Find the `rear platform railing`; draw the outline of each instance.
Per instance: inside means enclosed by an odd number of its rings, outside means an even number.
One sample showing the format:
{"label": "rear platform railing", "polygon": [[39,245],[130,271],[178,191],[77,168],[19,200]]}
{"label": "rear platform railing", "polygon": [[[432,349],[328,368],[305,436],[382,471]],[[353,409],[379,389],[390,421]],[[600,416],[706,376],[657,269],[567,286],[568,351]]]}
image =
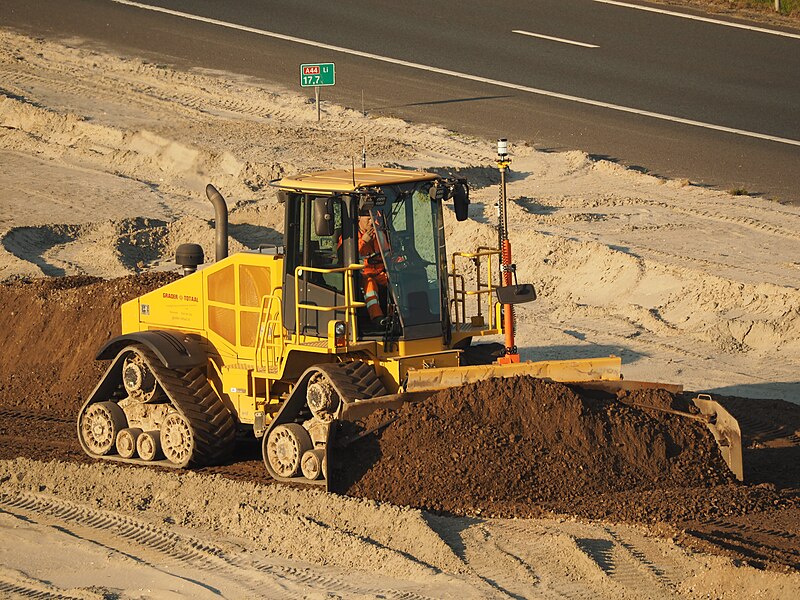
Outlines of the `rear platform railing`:
{"label": "rear platform railing", "polygon": [[[478,248],[476,252],[453,252],[449,277],[453,280],[453,297],[450,302],[453,321],[457,326],[467,323],[467,297],[474,297],[476,302],[476,314],[470,317],[469,324],[474,327],[481,327],[487,324],[484,315],[484,305],[489,319],[489,327],[494,326],[495,313],[493,297],[493,293],[496,287],[493,283],[492,258],[500,255],[500,250],[484,246]],[[459,264],[463,265],[464,259],[471,261],[475,269],[475,276],[474,285],[468,290],[465,276],[458,270]],[[487,276],[485,282],[481,278],[484,270]],[[482,268],[483,261],[486,266]]]}

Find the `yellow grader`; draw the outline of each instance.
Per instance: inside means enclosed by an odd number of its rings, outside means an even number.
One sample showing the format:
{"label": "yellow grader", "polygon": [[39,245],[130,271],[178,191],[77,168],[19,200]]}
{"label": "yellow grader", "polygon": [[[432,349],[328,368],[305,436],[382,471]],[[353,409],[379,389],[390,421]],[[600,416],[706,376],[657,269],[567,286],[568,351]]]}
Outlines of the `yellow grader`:
{"label": "yellow grader", "polygon": [[[528,375],[612,390],[656,385],[622,380],[620,358],[611,356],[587,359],[520,362],[513,336],[513,305],[534,299],[533,286],[512,282],[514,270],[502,208],[498,247],[446,255],[442,205],[452,202],[457,220],[466,220],[470,194],[466,181],[424,172],[379,167],[301,174],[272,182],[285,206],[284,245],[227,255],[227,208],[221,195],[210,184],[206,191],[216,210],[216,261],[205,266],[202,247],[185,243],[177,249],[176,262],[183,267],[183,277],[122,305],[122,334],[106,342],[96,358],[112,362],[78,414],[77,431],[82,448],[94,458],[176,467],[197,466],[227,461],[238,434],[262,438],[263,460],[270,475],[276,480],[325,485],[334,450],[359,436],[354,424],[373,411],[424,398],[436,391],[488,378]],[[742,466],[737,424],[711,399],[697,400],[734,471]],[[361,272],[376,259],[384,266],[387,281],[380,294],[384,318],[368,319]],[[359,255],[359,216],[370,216],[380,257]],[[476,339],[504,334],[506,343],[493,355]]]}

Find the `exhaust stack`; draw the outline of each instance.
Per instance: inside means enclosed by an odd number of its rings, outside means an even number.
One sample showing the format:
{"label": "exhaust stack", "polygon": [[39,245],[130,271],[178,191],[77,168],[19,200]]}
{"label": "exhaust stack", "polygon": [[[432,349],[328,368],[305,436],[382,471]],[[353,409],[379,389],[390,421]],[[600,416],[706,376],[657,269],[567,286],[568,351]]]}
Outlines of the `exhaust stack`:
{"label": "exhaust stack", "polygon": [[216,254],[215,259],[218,262],[222,260],[228,256],[228,214],[227,205],[224,199],[217,189],[212,184],[208,184],[206,188],[206,193],[208,198],[214,206],[215,212],[215,250]]}

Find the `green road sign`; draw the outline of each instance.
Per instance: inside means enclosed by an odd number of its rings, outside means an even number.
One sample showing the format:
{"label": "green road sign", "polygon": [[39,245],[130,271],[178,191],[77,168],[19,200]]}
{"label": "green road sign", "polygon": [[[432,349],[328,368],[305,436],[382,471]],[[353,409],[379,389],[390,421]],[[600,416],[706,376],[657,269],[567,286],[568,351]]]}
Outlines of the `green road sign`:
{"label": "green road sign", "polygon": [[335,78],[334,63],[319,63],[315,64],[300,64],[300,82],[302,87],[331,86],[335,84]]}

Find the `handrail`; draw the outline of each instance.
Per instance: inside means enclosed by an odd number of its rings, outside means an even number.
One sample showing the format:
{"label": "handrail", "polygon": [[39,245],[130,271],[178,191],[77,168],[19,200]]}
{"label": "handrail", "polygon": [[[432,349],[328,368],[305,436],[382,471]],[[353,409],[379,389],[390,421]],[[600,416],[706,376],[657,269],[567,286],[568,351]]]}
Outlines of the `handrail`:
{"label": "handrail", "polygon": [[[492,282],[492,264],[491,257],[500,255],[501,251],[490,247],[481,246],[474,252],[456,252],[452,254],[450,275],[453,279],[453,290],[455,305],[455,324],[460,324],[457,306],[461,305],[461,317],[466,323],[466,297],[471,296],[477,296],[477,316],[482,317],[481,296],[487,294],[487,306],[490,319],[493,312],[492,292],[496,289]],[[456,257],[471,259],[476,266],[476,284],[474,290],[466,290],[464,275],[457,272],[456,263]],[[486,258],[487,270],[487,280],[484,284],[481,280],[481,258]],[[459,289],[458,283],[460,279],[461,285]]]}
{"label": "handrail", "polygon": [[[327,312],[344,311],[349,325],[348,329],[351,336],[355,336],[356,316],[356,309],[365,307],[366,303],[353,300],[355,296],[353,284],[353,273],[364,268],[365,264],[352,264],[346,267],[328,268],[301,266],[296,267],[294,273],[295,295],[295,331],[294,338],[296,343],[300,344],[300,310],[313,310],[319,312]],[[299,299],[300,293],[300,278],[303,271],[323,274],[344,273],[344,304],[335,306],[320,306],[300,303]]]}
{"label": "handrail", "polygon": [[[501,252],[498,250],[490,250],[483,252],[454,252],[452,256],[460,256],[466,258],[482,258],[480,257],[499,255]],[[487,247],[480,247],[479,250],[485,249]]]}
{"label": "handrail", "polygon": [[[451,273],[450,275],[453,279],[453,285],[454,297],[451,302],[453,303],[454,309],[455,323],[459,325],[466,320],[465,310],[465,300],[464,296],[465,292],[465,279],[462,273]],[[461,320],[459,320],[459,305],[461,308]]]}

